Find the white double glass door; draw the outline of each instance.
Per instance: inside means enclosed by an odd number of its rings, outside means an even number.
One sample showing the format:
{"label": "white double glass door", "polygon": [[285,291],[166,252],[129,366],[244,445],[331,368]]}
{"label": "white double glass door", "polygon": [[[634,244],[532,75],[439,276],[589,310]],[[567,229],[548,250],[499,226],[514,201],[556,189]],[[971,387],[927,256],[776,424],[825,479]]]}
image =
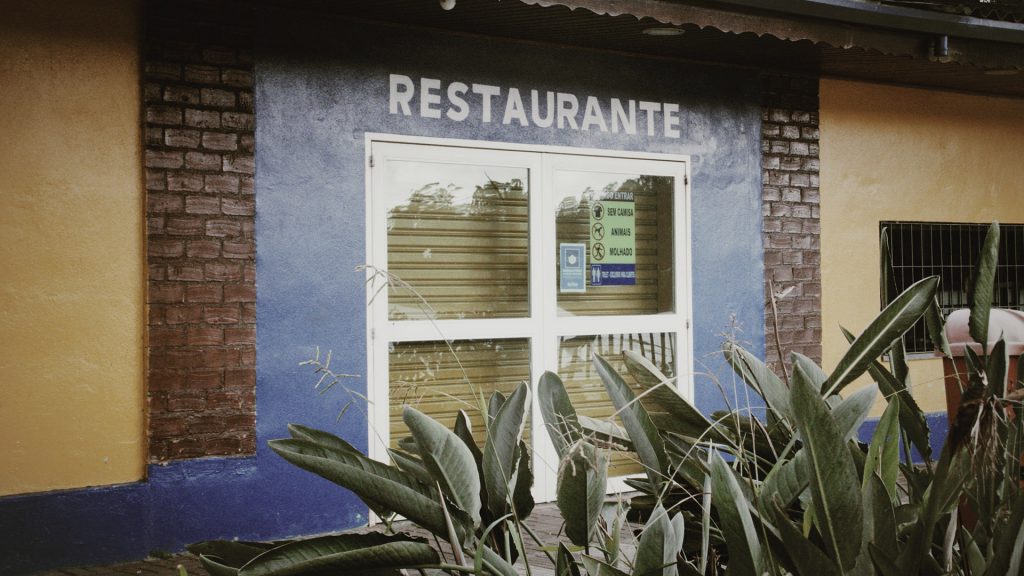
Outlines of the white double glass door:
{"label": "white double glass door", "polygon": [[[688,161],[679,157],[429,139],[404,139],[383,135],[367,136],[368,387],[371,456],[383,460],[407,433],[400,419],[403,406],[412,405],[451,427],[459,409],[468,413],[478,440],[484,440],[481,406],[495,390],[507,395],[524,379],[533,386],[545,369],[560,374],[579,414],[609,419],[615,411],[590,361],[592,353],[600,353],[619,366],[622,350],[638,351],[675,378],[682,393],[691,395],[689,226]],[[557,460],[535,401],[526,438],[532,450],[536,500],[554,500]],[[629,453],[613,457],[611,490],[622,489],[621,477],[641,470]]]}

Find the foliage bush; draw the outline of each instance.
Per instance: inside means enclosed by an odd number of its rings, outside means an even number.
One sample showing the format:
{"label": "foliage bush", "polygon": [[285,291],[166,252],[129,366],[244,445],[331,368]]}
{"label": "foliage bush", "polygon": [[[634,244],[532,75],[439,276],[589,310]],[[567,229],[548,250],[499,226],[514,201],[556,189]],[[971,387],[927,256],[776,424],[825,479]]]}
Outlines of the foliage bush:
{"label": "foliage bush", "polygon": [[[988,322],[998,248],[998,225],[991,226],[975,276],[969,331],[982,353],[967,347],[962,407],[937,460],[932,457],[926,418],[912,397],[902,335],[923,317],[939,352],[950,355],[936,296],[937,277],[917,282],[885,308],[857,338],[849,333],[850,347],[830,375],[806,357],[793,353],[791,382],[778,378],[754,354],[727,342],[724,357],[767,408],[763,419],[753,418],[747,409],[704,416],[642,355],[625,352],[626,376],[596,354],[593,361],[623,427],[578,416],[558,375],[546,372],[535,386],[544,423],[559,456],[557,503],[570,543],[547,549],[558,576],[635,576],[800,574],[809,575],[1021,574],[1024,551],[1024,497],[1021,490],[1022,422],[1011,415],[1020,395],[1006,391],[1008,359],[1002,338],[989,347]],[[472,435],[468,414],[461,412],[452,431],[410,406],[402,416],[411,434],[392,455],[392,465],[370,460],[339,437],[300,426],[290,426],[291,438],[271,441],[271,448],[288,461],[353,491],[382,519],[399,515],[433,534],[435,544],[403,534],[340,534],[282,543],[208,542],[191,546],[211,574],[245,576],[299,574],[516,574],[517,562],[527,569],[525,539],[539,540],[525,521],[534,508],[529,452],[523,436],[532,391],[524,382],[507,398],[495,393],[484,411],[485,436],[482,451]],[[622,552],[623,511],[605,503],[610,446],[635,452],[646,473],[628,482],[641,493],[632,503],[647,516],[633,555]],[[888,405],[868,443],[859,442],[858,433],[880,391]],[[838,393],[867,372],[876,385],[842,396]],[[961,522],[959,509],[969,509],[978,522]],[[883,275],[889,270],[883,234]]]}

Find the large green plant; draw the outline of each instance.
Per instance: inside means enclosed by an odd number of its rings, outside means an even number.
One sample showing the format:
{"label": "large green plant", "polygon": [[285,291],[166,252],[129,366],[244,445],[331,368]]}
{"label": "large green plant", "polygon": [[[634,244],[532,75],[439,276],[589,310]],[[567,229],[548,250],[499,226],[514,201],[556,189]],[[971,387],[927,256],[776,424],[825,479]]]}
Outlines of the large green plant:
{"label": "large green plant", "polygon": [[[642,357],[626,353],[626,363],[641,394],[638,401],[623,378],[597,359],[602,375],[636,453],[647,470],[647,478],[632,484],[647,496],[639,500],[682,509],[687,520],[704,526],[700,545],[686,548],[679,564],[683,572],[707,574],[726,567],[729,574],[987,574],[1021,574],[1024,551],[1024,500],[1020,489],[1021,419],[1007,417],[1006,407],[1017,402],[1005,393],[1008,359],[1002,338],[988,349],[988,321],[998,248],[998,225],[993,225],[984,245],[973,286],[970,333],[980,345],[981,355],[968,346],[963,405],[937,462],[932,459],[925,416],[913,400],[902,335],[923,317],[939,352],[950,354],[936,298],[937,278],[922,279],[897,298],[857,337],[847,333],[852,345],[830,375],[799,353],[791,356],[794,373],[790,384],[778,379],[757,357],[730,343],[724,354],[744,382],[763,398],[768,413],[763,423],[739,410],[706,418],[677,393],[669,381]],[[880,389],[888,405],[868,445],[857,442],[857,433]],[[836,394],[867,372],[877,385],[843,397]],[[971,527],[957,522],[957,506],[963,502],[979,520]],[[888,273],[886,240],[883,234],[883,274]],[[911,460],[910,446],[920,452],[920,464]],[[889,368],[879,360],[888,353]]]}
{"label": "large green plant", "polygon": [[[909,576],[920,574],[1020,574],[1024,552],[1024,500],[1020,488],[1021,423],[1005,410],[1014,401],[1004,388],[1009,360],[1002,339],[989,348],[987,338],[998,242],[998,225],[992,225],[975,277],[970,327],[982,353],[968,349],[962,410],[937,461],[932,458],[925,416],[914,401],[901,336],[923,317],[940,352],[950,354],[936,297],[938,278],[923,279],[894,300],[852,343],[830,375],[805,356],[792,354],[793,376],[789,383],[777,377],[756,356],[731,343],[724,347],[725,358],[767,408],[762,420],[741,409],[704,416],[642,354],[624,353],[628,374],[619,374],[604,357],[593,360],[621,424],[578,416],[558,375],[545,372],[537,386],[541,414],[559,457],[557,501],[572,546],[547,547],[557,576],[668,576],[700,574],[871,574]],[[513,575],[519,557],[528,572],[523,540],[536,537],[525,522],[533,507],[528,449],[523,440],[525,415],[530,413],[530,388],[524,382],[507,398],[495,393],[484,411],[485,440],[479,449],[464,411],[452,431],[409,406],[402,416],[412,436],[391,452],[393,466],[371,460],[338,437],[300,426],[290,426],[291,438],[271,442],[272,449],[290,462],[353,491],[382,519],[398,514],[434,535],[435,545],[406,535],[342,534],[283,543],[210,542],[192,546],[212,575],[348,574],[395,575],[404,572]],[[633,557],[621,553],[622,514],[608,516],[605,501],[609,447],[630,449],[644,467],[645,475],[628,481],[643,494],[633,501],[649,511]],[[858,432],[880,391],[888,405],[869,443],[858,442]],[[877,385],[841,397],[839,392],[866,373]],[[979,520],[971,526],[957,522],[957,508],[968,505]],[[921,456],[922,464],[911,460],[912,446]]]}

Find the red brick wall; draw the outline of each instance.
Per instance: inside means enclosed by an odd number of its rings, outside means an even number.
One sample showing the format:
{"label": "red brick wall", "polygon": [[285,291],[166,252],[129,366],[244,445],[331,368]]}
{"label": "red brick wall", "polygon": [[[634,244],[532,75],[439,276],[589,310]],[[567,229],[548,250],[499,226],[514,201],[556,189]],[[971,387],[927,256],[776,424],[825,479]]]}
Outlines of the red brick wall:
{"label": "red brick wall", "polygon": [[149,447],[151,461],[218,455],[252,454],[255,449],[255,306],[253,61],[250,30],[253,13],[241,2],[189,2],[162,0],[147,2],[144,16],[143,81],[148,254],[148,369]]}
{"label": "red brick wall", "polygon": [[[762,159],[763,226],[762,230],[765,249],[766,355],[769,365],[778,372],[782,369],[778,362],[794,350],[821,363],[821,285],[820,264],[818,78],[774,75],[763,78]],[[776,294],[787,292],[777,299],[778,327],[774,322],[769,285],[773,286]],[[776,328],[780,345],[776,345]]]}

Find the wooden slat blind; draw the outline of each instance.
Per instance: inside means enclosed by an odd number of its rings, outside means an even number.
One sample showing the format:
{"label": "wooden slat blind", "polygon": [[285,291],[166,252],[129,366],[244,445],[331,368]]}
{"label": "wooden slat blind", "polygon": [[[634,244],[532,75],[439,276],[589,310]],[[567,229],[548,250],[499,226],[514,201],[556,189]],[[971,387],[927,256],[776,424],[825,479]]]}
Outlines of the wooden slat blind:
{"label": "wooden slat blind", "polygon": [[484,426],[480,405],[481,399],[485,403],[495,389],[508,396],[519,383],[531,380],[529,340],[523,339],[502,339],[498,340],[453,341],[449,344],[442,341],[397,343],[392,346],[389,362],[390,382],[390,435],[392,448],[397,445],[397,440],[409,435],[402,419],[402,411],[405,405],[411,405],[449,427],[454,426],[457,411],[463,409],[468,413],[473,424],[474,437],[481,443],[484,439]]}
{"label": "wooden slat blind", "polygon": [[528,193],[521,179],[508,182],[483,181],[477,185],[472,200],[460,204],[449,201],[444,195],[445,187],[435,184],[411,195],[408,202],[395,207],[389,212],[388,269],[412,288],[392,287],[389,294],[391,320],[516,317],[529,315],[528,277],[529,223]]}

